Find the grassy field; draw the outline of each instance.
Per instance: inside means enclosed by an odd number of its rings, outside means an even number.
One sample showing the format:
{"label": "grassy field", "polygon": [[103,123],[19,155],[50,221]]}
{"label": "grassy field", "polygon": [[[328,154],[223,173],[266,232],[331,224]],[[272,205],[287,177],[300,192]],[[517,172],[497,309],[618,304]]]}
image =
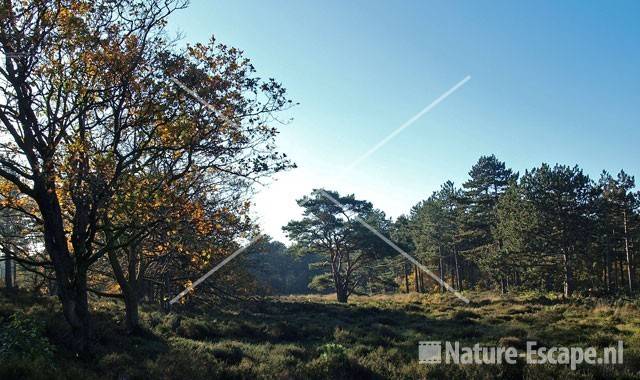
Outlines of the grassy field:
{"label": "grassy field", "polygon": [[[619,300],[579,299],[567,301],[553,296],[529,293],[504,297],[488,293],[471,293],[469,306],[449,296],[411,294],[389,296],[353,297],[348,305],[334,303],[332,297],[308,296],[284,297],[249,303],[233,304],[199,313],[165,314],[147,306],[141,314],[148,334],[142,337],[130,337],[124,334],[120,305],[109,301],[95,302],[96,346],[90,358],[78,358],[64,348],[68,333],[55,299],[37,299],[24,296],[0,299],[3,334],[12,336],[1,345],[0,379],[23,378],[84,378],[141,379],[252,378],[271,379],[308,378],[356,379],[377,378],[409,379],[424,378],[604,378],[640,378],[640,308],[637,302]],[[625,343],[624,364],[612,366],[581,365],[574,371],[559,365],[426,365],[418,363],[418,342],[422,340],[460,341],[462,345],[484,344],[522,347],[525,340],[536,340],[542,345],[610,346],[620,339]]]}

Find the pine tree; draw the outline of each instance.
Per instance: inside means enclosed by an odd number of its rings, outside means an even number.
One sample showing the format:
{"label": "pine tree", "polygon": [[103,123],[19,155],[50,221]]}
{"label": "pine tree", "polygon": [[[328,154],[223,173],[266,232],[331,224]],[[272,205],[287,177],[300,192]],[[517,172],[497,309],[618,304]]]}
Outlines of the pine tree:
{"label": "pine tree", "polygon": [[634,268],[631,238],[631,232],[634,221],[634,210],[637,206],[638,200],[636,196],[632,191],[635,186],[634,178],[621,170],[615,179],[609,173],[603,172],[599,181],[600,194],[598,212],[602,234],[609,237],[604,245],[605,280],[610,291],[613,274],[612,267],[613,261],[617,261],[621,270],[626,264],[626,277],[619,279],[620,285],[624,284],[630,294],[634,289]]}
{"label": "pine tree", "polygon": [[534,252],[542,261],[553,257],[562,268],[564,295],[567,297],[571,296],[576,287],[576,274],[578,266],[586,260],[585,256],[588,251],[591,242],[593,202],[594,191],[591,180],[577,166],[573,167],[561,165],[556,165],[552,168],[546,164],[542,164],[539,168],[535,168],[530,171],[525,172],[521,182],[526,197],[537,211],[539,218],[536,229],[536,234],[541,240]]}
{"label": "pine tree", "polygon": [[[510,169],[506,167],[505,163],[497,159],[495,155],[482,156],[469,172],[470,179],[463,184],[464,192],[462,202],[465,207],[465,214],[462,220],[462,225],[460,239],[465,246],[465,250],[470,259],[476,263],[483,272],[496,272],[492,270],[500,249],[500,242],[494,237],[494,231],[497,224],[496,207],[500,197],[505,191],[511,181],[517,179],[517,175]],[[500,276],[493,279],[500,283],[501,287],[505,288],[505,278]]]}

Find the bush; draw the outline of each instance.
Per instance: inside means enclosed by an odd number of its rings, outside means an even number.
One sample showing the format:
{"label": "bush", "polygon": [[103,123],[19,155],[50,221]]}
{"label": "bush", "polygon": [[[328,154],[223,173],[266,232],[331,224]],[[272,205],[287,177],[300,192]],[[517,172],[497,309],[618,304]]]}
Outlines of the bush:
{"label": "bush", "polygon": [[31,317],[21,312],[16,312],[11,315],[8,322],[3,323],[3,327],[0,333],[0,359],[5,360],[14,358],[18,358],[28,360],[44,359],[46,361],[53,359],[53,347],[48,340],[43,334],[44,330],[44,325]]}
{"label": "bush", "polygon": [[499,346],[506,347],[514,347],[518,349],[522,349],[526,347],[525,343],[521,338],[512,336],[504,336],[499,339],[498,344]]}
{"label": "bush", "polygon": [[343,343],[353,343],[355,339],[354,338],[350,332],[350,331],[339,326],[334,329],[333,337],[336,342]]}
{"label": "bush", "polygon": [[181,319],[179,315],[172,313],[166,315],[157,323],[155,327],[155,331],[162,335],[166,335],[170,334],[175,331],[179,327],[181,323]]}
{"label": "bush", "polygon": [[284,341],[295,341],[301,337],[297,327],[290,324],[286,322],[276,322],[271,326],[270,326],[265,329],[265,333],[277,340]]}
{"label": "bush", "polygon": [[0,379],[33,379],[38,380],[43,379],[53,379],[54,377],[51,372],[50,364],[41,359],[34,361],[13,357],[9,359],[2,359],[0,363]]}
{"label": "bush", "polygon": [[177,335],[187,338],[191,339],[204,340],[208,338],[212,335],[211,329],[208,323],[200,319],[192,318],[184,318],[179,325],[176,330]]}
{"label": "bush", "polygon": [[452,315],[452,319],[455,321],[462,321],[467,322],[471,320],[472,319],[476,319],[481,317],[476,313],[472,311],[468,310],[459,310],[461,311],[457,311]]}
{"label": "bush", "polygon": [[126,353],[119,353],[113,352],[107,354],[100,358],[97,364],[97,368],[106,373],[113,374],[113,377],[119,379],[142,379],[146,378],[146,374],[144,368],[138,365],[138,361],[130,355]]}
{"label": "bush", "polygon": [[320,357],[325,359],[330,358],[337,358],[342,359],[346,358],[346,348],[339,344],[331,343],[323,345],[318,348],[318,352],[320,353]]}
{"label": "bush", "polygon": [[161,379],[195,379],[218,378],[224,378],[224,365],[220,362],[211,354],[203,351],[198,351],[192,352],[180,350],[175,350],[166,354],[160,355],[154,363],[150,366],[149,371],[150,378]]}
{"label": "bush", "polygon": [[211,349],[211,353],[217,360],[221,361],[227,365],[236,365],[241,362],[244,355],[242,349],[238,347],[231,344],[220,344],[214,345]]}
{"label": "bush", "polygon": [[589,338],[589,344],[593,346],[600,347],[606,347],[613,346],[617,343],[617,339],[613,336],[603,331],[598,331]]}
{"label": "bush", "polygon": [[320,356],[308,363],[305,367],[305,378],[312,379],[367,379],[373,377],[373,373],[348,357],[345,347],[339,344],[329,343],[318,348]]}

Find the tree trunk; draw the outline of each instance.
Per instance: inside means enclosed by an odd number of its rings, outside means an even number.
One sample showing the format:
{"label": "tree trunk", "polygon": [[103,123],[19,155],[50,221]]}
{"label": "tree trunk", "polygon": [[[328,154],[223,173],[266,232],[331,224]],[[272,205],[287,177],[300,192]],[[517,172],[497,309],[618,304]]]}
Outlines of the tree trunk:
{"label": "tree trunk", "polygon": [[73,286],[67,281],[58,281],[58,296],[61,301],[64,316],[71,327],[72,333],[72,344],[74,349],[79,355],[83,356],[87,354],[88,345],[92,334],[92,328],[90,315],[88,305],[86,277],[86,273],[80,273],[74,277]]}
{"label": "tree trunk", "polygon": [[[64,251],[60,252],[60,247],[56,242],[55,238],[49,237],[45,226],[45,243],[50,256],[53,262],[56,278],[57,295],[61,302],[64,316],[71,328],[73,349],[81,356],[86,356],[90,338],[92,337],[92,328],[90,315],[88,306],[87,285],[87,274],[83,264],[73,263],[69,251]],[[63,241],[66,246],[66,240],[61,240]]]}
{"label": "tree trunk", "polygon": [[415,288],[416,292],[420,293],[421,291],[419,284],[419,279],[418,266],[416,265],[414,265],[414,272]]}
{"label": "tree trunk", "polygon": [[439,253],[439,265],[440,283],[440,292],[443,293],[445,292],[444,283],[444,272],[443,259],[441,255]]}
{"label": "tree trunk", "polygon": [[12,266],[12,261],[10,257],[7,253],[5,253],[4,260],[5,282],[5,286],[6,290],[12,290],[14,287],[14,278],[13,274],[14,274]]}
{"label": "tree trunk", "polygon": [[618,289],[618,292],[623,292],[625,287],[626,279],[625,281],[624,270],[624,264],[623,266],[624,259],[621,252],[618,252],[617,256],[619,277],[619,283],[620,285]]}
{"label": "tree trunk", "polygon": [[[82,258],[87,257],[86,246],[84,246],[85,236],[81,234],[72,237],[74,249],[73,256],[69,249],[67,232],[65,231],[61,208],[57,195],[55,185],[55,175],[48,173],[43,177],[38,178],[34,183],[35,199],[42,216],[43,224],[43,234],[45,248],[52,262],[55,274],[58,296],[61,302],[63,313],[72,330],[73,347],[77,354],[82,356],[86,355],[92,333],[91,319],[88,306],[87,285],[87,262]],[[76,246],[86,249],[75,251]]]}
{"label": "tree trunk", "polygon": [[627,210],[623,211],[624,235],[625,251],[627,264],[628,284],[628,289],[630,294],[634,293],[633,292],[633,284],[632,265],[629,247],[628,235],[627,222],[627,215],[626,211]]}
{"label": "tree trunk", "polygon": [[554,280],[551,274],[547,272],[547,276],[545,278],[544,283],[544,287],[545,291],[550,291],[555,290],[554,281]]}
{"label": "tree trunk", "polygon": [[171,305],[169,296],[170,292],[170,278],[168,273],[165,273],[163,277],[162,287],[161,294],[161,305],[163,310],[167,313],[171,311],[172,303]]}
{"label": "tree trunk", "polygon": [[604,280],[607,293],[611,293],[611,263],[609,249],[605,249],[604,260]]}
{"label": "tree trunk", "polygon": [[455,270],[455,274],[457,286],[457,290],[462,290],[462,286],[460,276],[459,266],[458,261],[457,254],[457,250],[454,250],[454,258]]}
{"label": "tree trunk", "polygon": [[403,263],[404,274],[405,282],[405,287],[406,293],[409,293],[409,278],[408,274],[407,265]]}
{"label": "tree trunk", "polygon": [[[107,254],[115,277],[121,289],[125,305],[125,320],[127,331],[131,334],[138,334],[141,330],[139,322],[139,315],[138,311],[139,301],[139,293],[137,283],[136,274],[130,264],[128,276],[131,278],[127,279],[118,260],[116,252],[111,251]],[[131,265],[132,260],[130,257],[129,261]]]}
{"label": "tree trunk", "polygon": [[567,251],[563,256],[564,264],[565,279],[564,284],[564,296],[568,298],[572,296],[574,289],[573,268],[571,267],[572,263],[570,261],[569,256]]}
{"label": "tree trunk", "polygon": [[348,292],[346,288],[344,286],[337,284],[336,289],[337,301],[341,303],[347,303],[348,301]]}
{"label": "tree trunk", "polygon": [[124,296],[125,308],[125,319],[127,331],[131,334],[139,334],[142,330],[139,321],[139,315],[138,311],[139,307],[138,297],[135,295]]}

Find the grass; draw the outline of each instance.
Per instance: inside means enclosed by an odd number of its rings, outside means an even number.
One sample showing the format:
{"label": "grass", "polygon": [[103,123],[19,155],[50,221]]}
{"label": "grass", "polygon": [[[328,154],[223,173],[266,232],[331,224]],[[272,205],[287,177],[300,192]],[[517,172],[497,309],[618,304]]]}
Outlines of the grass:
{"label": "grass", "polygon": [[[636,302],[593,299],[562,300],[554,296],[529,293],[503,297],[490,293],[472,293],[467,296],[473,301],[467,306],[451,296],[407,294],[353,297],[347,305],[335,303],[330,296],[293,296],[268,299],[258,302],[226,305],[220,308],[188,312],[165,314],[149,306],[143,308],[141,315],[147,334],[142,337],[130,337],[124,333],[121,305],[108,301],[93,302],[97,335],[93,356],[88,359],[77,359],[65,346],[68,333],[55,300],[28,297],[0,298],[0,317],[5,322],[17,310],[44,325],[44,334],[53,347],[54,360],[21,360],[19,356],[0,361],[0,378],[174,379],[210,378],[249,379],[281,379],[452,378],[587,378],[640,378],[640,308]],[[476,344],[522,346],[526,340],[534,340],[544,345],[608,346],[620,339],[625,342],[624,365],[608,366],[580,365],[575,372],[564,366],[524,365],[422,365],[418,363],[418,341],[458,340],[462,346]]]}

